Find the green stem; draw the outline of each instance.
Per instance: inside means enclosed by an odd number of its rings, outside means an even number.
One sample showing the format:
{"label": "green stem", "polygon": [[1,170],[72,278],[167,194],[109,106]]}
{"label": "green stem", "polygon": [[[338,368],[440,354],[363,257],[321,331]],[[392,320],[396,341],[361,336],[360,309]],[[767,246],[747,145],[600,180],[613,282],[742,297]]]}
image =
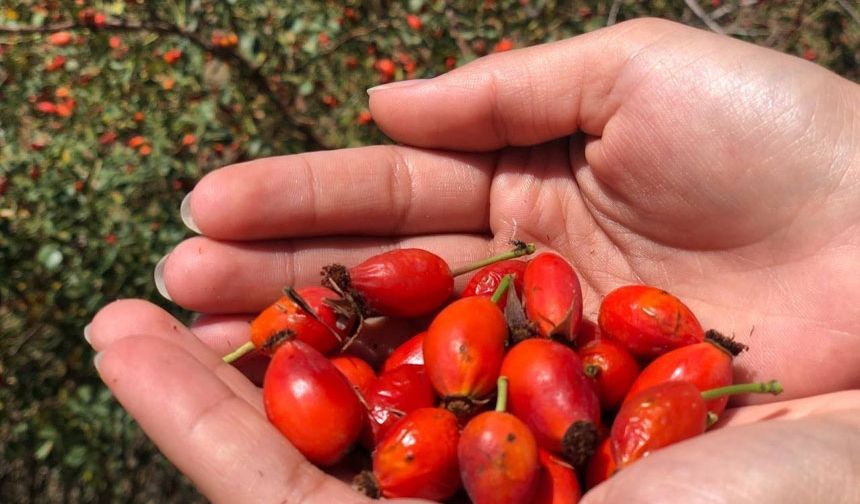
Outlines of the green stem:
{"label": "green stem", "polygon": [[501,298],[511,285],[513,280],[513,275],[509,274],[503,277],[500,282],[496,289],[491,297],[491,302],[498,304]]}
{"label": "green stem", "polygon": [[458,276],[481,268],[488,265],[505,260],[516,258],[531,254],[535,252],[535,245],[532,243],[528,244],[519,244],[512,250],[484,259],[470,263],[458,268],[452,269],[452,276]]}
{"label": "green stem", "polygon": [[505,412],[506,408],[507,399],[508,379],[504,376],[499,376],[497,383],[497,400],[496,404],[495,411],[500,412]]}
{"label": "green stem", "polygon": [[777,380],[765,382],[737,384],[708,390],[701,393],[703,400],[709,400],[725,396],[749,393],[767,393],[777,395],[783,391],[783,388]]}
{"label": "green stem", "polygon": [[221,359],[226,363],[231,363],[248,353],[255,349],[254,345],[250,340],[228,354]]}

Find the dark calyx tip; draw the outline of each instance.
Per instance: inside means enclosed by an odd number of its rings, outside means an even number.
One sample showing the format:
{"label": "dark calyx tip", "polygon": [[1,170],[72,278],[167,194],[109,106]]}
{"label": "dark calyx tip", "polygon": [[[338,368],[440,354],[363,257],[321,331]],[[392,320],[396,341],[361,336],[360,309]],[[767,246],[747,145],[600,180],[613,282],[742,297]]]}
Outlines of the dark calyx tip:
{"label": "dark calyx tip", "polygon": [[444,407],[459,419],[464,419],[472,415],[479,405],[474,401],[467,397],[448,397],[443,400]]}
{"label": "dark calyx tip", "polygon": [[325,287],[329,287],[354,306],[356,311],[360,316],[365,318],[371,315],[367,307],[366,302],[361,294],[352,286],[350,276],[347,268],[341,264],[333,263],[322,268],[321,273],[322,279],[321,284]]}
{"label": "dark calyx tip", "polygon": [[362,493],[370,498],[375,499],[381,498],[381,492],[375,477],[371,471],[365,470],[356,475],[353,481],[353,488],[357,491]]}
{"label": "dark calyx tip", "polygon": [[519,321],[513,321],[509,323],[510,336],[513,343],[517,343],[524,340],[536,337],[538,336],[538,332],[534,323],[527,320],[523,320]]}
{"label": "dark calyx tip", "polygon": [[710,329],[705,332],[705,340],[717,345],[734,356],[738,356],[742,352],[748,350],[749,347],[735,340],[734,338],[726,336],[716,330]]}
{"label": "dark calyx tip", "polygon": [[271,353],[284,342],[295,338],[295,333],[288,329],[272,334],[263,344],[261,349],[266,352]]}
{"label": "dark calyx tip", "polygon": [[321,271],[322,281],[322,285],[328,287],[332,287],[336,290],[343,291],[343,292],[348,291],[351,287],[350,277],[347,268],[340,264],[334,263],[329,265],[324,266]]}
{"label": "dark calyx tip", "polygon": [[575,468],[579,469],[583,468],[596,450],[599,440],[597,429],[594,423],[590,421],[575,421],[568,429],[562,439],[562,450],[565,457]]}

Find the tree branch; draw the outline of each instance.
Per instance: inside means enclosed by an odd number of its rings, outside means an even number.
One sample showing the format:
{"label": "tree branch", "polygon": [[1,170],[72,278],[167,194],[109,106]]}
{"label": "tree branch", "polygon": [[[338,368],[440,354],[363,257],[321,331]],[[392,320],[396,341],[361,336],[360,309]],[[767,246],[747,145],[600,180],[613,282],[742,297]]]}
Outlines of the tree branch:
{"label": "tree branch", "polygon": [[216,46],[198,34],[171,23],[161,20],[140,21],[108,20],[103,27],[95,28],[88,25],[72,21],[57,23],[41,26],[0,26],[0,34],[22,35],[54,33],[61,31],[74,31],[81,30],[121,32],[145,31],[167,35],[174,35],[188,40],[205,51],[212,53],[214,57],[232,64],[264,94],[272,101],[281,112],[284,120],[305,137],[305,144],[311,150],[326,150],[331,148],[317,134],[311,126],[295,119],[298,115],[288,98],[283,87],[262,73],[261,68],[250,61],[237,51],[227,48]]}

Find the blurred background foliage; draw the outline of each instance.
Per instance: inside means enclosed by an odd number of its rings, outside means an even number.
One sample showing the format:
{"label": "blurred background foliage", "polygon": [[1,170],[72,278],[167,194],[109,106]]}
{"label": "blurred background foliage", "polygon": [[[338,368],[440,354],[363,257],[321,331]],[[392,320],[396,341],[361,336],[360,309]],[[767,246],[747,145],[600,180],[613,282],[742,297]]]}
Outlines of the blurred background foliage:
{"label": "blurred background foliage", "polygon": [[81,330],[100,306],[120,297],[141,297],[154,300],[184,319],[188,316],[156,296],[150,273],[160,257],[187,234],[178,217],[179,202],[203,174],[225,164],[277,154],[384,142],[366,108],[366,88],[387,81],[438,75],[486,54],[568,37],[639,16],[658,16],[717,31],[818,62],[855,81],[860,77],[860,22],[856,1],[637,0],[572,2],[539,0],[321,2],[312,0],[59,1],[2,0],[0,8],[0,328],[0,502],[200,502],[204,500],[156,451],[98,380]]}

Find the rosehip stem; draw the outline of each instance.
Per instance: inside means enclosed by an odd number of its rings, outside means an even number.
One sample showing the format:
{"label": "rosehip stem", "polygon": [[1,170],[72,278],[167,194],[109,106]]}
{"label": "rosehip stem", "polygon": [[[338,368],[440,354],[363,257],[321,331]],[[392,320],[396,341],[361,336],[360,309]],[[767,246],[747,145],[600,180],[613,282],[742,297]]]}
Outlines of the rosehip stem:
{"label": "rosehip stem", "polygon": [[739,394],[752,393],[767,393],[777,395],[783,392],[783,388],[777,380],[772,380],[767,382],[749,383],[732,385],[708,390],[701,393],[703,400],[709,400],[726,396]]}
{"label": "rosehip stem", "polygon": [[496,404],[495,411],[500,412],[506,412],[508,381],[506,376],[499,376],[497,383],[497,400]]}
{"label": "rosehip stem", "polygon": [[248,353],[255,349],[254,345],[250,340],[228,354],[221,359],[226,363],[231,363]]}
{"label": "rosehip stem", "polygon": [[531,254],[535,252],[535,246],[532,242],[528,244],[519,244],[512,250],[484,259],[467,264],[458,268],[452,269],[452,276],[458,276],[481,268],[488,265],[505,260],[516,258]]}
{"label": "rosehip stem", "polygon": [[503,277],[491,297],[491,301],[497,305],[501,298],[509,288],[511,286],[513,279],[512,275],[508,274]]}

